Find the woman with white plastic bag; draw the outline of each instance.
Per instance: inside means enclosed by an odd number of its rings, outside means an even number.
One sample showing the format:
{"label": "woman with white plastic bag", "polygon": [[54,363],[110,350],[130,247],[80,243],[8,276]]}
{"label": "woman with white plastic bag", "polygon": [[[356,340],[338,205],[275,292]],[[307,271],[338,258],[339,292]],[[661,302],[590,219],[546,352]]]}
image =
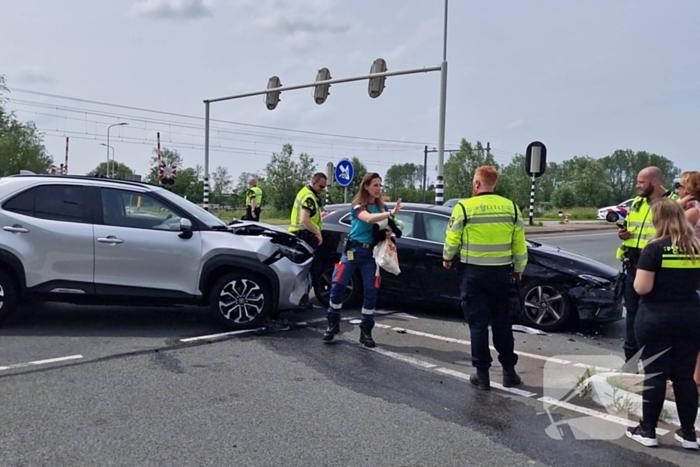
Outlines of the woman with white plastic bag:
{"label": "woman with white plastic bag", "polygon": [[377,224],[394,216],[402,209],[400,198],[392,210],[386,209],[381,194],[381,176],[376,173],[367,173],[362,179],[358,192],[352,201],[351,222],[351,229],[346,241],[340,261],[336,265],[333,273],[328,312],[327,311],[328,327],[323,336],[323,341],[330,342],[340,331],[340,316],[342,307],[344,290],[357,269],[361,272],[364,291],[364,298],[360,328],[360,343],[368,347],[376,347],[371,332],[374,326],[374,314],[379,283],[376,261],[373,255],[373,250],[378,241],[386,238],[386,232],[380,231]]}
{"label": "woman with white plastic bag", "polygon": [[[379,223],[378,226],[380,232],[385,232],[385,238],[378,243],[374,248],[373,255],[377,264],[377,271],[376,275],[380,276],[380,268],[392,274],[397,275],[401,273],[400,269],[397,248],[392,239],[392,226],[390,226],[390,219],[388,219]],[[399,221],[394,221],[396,227],[401,228]]]}

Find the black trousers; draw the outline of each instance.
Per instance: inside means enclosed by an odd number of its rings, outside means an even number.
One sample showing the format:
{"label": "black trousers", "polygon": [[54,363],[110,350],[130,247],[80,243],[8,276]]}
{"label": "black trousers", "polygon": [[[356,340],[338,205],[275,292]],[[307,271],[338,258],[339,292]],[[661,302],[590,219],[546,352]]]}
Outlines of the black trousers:
{"label": "black trousers", "polygon": [[639,351],[639,347],[637,341],[635,333],[635,322],[639,306],[640,297],[636,292],[633,285],[636,275],[636,268],[629,267],[625,280],[624,301],[624,305],[626,309],[626,317],[625,321],[626,327],[626,333],[623,347],[625,355],[625,360],[628,361]]}
{"label": "black trousers", "polygon": [[683,429],[693,429],[698,410],[698,388],[693,379],[695,366],[700,346],[700,305],[658,304],[646,304],[642,301],[636,318],[635,329],[637,341],[642,348],[642,356],[646,378],[643,393],[643,424],[656,429],[665,398],[667,379],[672,380],[678,414]]}
{"label": "black trousers", "polygon": [[257,221],[261,220],[260,219],[261,209],[260,207],[256,207],[254,211],[256,216],[255,218],[252,217],[252,213],[251,206],[247,206],[246,208],[246,212],[242,220]]}
{"label": "black trousers", "polygon": [[472,366],[478,369],[486,370],[490,368],[492,360],[489,347],[489,326],[490,324],[494,347],[498,353],[498,358],[504,370],[513,370],[518,360],[518,356],[514,352],[514,339],[509,308],[510,266],[465,266],[462,273],[461,288],[461,299],[462,309],[470,330],[472,358]]}

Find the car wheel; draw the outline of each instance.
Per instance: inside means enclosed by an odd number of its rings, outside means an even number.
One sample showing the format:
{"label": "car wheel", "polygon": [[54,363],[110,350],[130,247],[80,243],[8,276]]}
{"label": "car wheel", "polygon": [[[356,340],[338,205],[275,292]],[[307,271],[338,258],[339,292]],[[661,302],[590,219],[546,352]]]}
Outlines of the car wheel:
{"label": "car wheel", "polygon": [[0,271],[0,323],[17,309],[17,293],[16,284],[9,275],[2,271]]}
{"label": "car wheel", "polygon": [[616,222],[619,218],[618,214],[614,212],[609,212],[606,217],[606,219],[607,221],[612,223]]}
{"label": "car wheel", "polygon": [[210,296],[210,310],[216,320],[231,330],[243,330],[258,327],[268,316],[272,308],[273,294],[268,281],[262,277],[251,272],[243,271],[238,271],[223,276],[215,283]]}
{"label": "car wheel", "polygon": [[556,331],[562,329],[568,322],[570,318],[570,305],[568,299],[557,287],[538,283],[530,283],[521,288],[521,293],[524,303],[524,308],[521,317],[523,324],[545,331]]}
{"label": "car wheel", "polygon": [[[318,283],[314,284],[314,292],[316,297],[324,307],[328,307],[330,302],[330,294],[332,283],[332,279],[335,265],[330,265],[325,267]],[[345,289],[343,296],[343,308],[356,306],[362,301],[363,293],[361,279],[356,272],[350,280]]]}

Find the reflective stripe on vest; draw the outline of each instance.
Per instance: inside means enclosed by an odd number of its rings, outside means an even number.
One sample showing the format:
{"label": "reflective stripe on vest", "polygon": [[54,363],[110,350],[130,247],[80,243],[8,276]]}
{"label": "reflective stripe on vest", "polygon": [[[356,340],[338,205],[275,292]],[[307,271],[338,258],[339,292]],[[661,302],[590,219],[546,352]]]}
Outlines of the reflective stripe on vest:
{"label": "reflective stripe on vest", "polygon": [[[633,236],[623,241],[621,245],[617,250],[616,255],[616,259],[622,259],[626,251],[630,249],[643,249],[650,240],[654,238],[656,231],[652,222],[651,208],[648,199],[643,197],[638,196],[633,201],[629,212],[625,221],[626,228]],[[679,195],[669,192],[664,196],[677,201]]]}

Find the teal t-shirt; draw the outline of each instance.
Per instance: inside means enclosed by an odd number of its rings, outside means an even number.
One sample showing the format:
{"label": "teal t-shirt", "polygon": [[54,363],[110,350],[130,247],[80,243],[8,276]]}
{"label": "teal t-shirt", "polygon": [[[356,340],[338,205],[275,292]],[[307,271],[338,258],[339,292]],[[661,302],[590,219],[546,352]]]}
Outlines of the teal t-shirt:
{"label": "teal t-shirt", "polygon": [[[358,216],[362,209],[360,205],[353,206],[351,213],[351,230],[349,236],[349,238],[357,242],[370,244],[373,243],[373,224],[361,221]],[[370,213],[381,213],[380,209],[374,204],[368,205],[367,210]]]}

